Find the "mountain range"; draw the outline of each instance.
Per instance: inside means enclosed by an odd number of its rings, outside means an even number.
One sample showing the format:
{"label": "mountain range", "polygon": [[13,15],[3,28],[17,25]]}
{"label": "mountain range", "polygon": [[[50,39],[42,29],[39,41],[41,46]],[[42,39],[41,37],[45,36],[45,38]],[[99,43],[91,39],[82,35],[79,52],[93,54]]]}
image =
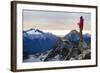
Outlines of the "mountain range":
{"label": "mountain range", "polygon": [[60,38],[55,35],[54,35],[50,33],[44,33],[44,32],[37,29],[29,29],[31,30],[23,31],[23,55],[34,54],[32,53],[42,52],[52,49],[59,41]]}
{"label": "mountain range", "polygon": [[[79,32],[78,32],[75,30],[70,31],[70,32],[63,37],[63,39],[58,36],[55,35],[49,32],[44,32],[38,29],[28,29],[30,30],[23,31],[23,57],[25,58],[30,55],[39,53],[43,53],[48,51],[51,50],[51,54],[52,56],[53,51],[55,53],[56,50],[60,50],[59,51],[60,52],[63,46],[63,48],[69,48],[67,49],[72,48],[72,46],[76,46],[77,47],[79,43],[80,35],[79,37]],[[88,46],[91,42],[91,35],[88,33],[84,34],[83,35],[83,39],[84,41]],[[64,41],[62,40],[67,41],[67,44],[63,44],[62,42]],[[53,54],[53,55],[57,55],[55,54]],[[60,48],[59,46],[60,44]],[[58,53],[58,51],[56,52]]]}

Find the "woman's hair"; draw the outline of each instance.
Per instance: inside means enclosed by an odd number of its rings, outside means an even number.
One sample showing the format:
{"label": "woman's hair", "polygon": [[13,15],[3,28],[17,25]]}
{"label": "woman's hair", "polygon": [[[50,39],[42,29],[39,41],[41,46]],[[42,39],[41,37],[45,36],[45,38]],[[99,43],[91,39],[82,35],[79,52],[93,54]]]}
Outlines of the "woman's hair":
{"label": "woman's hair", "polygon": [[80,19],[83,19],[83,16],[81,16]]}

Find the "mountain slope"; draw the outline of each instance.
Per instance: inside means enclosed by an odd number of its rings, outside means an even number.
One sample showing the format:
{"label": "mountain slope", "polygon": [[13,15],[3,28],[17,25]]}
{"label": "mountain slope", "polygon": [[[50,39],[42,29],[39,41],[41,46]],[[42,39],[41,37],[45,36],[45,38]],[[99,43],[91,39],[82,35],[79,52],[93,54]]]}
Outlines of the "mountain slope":
{"label": "mountain slope", "polygon": [[59,40],[60,39],[56,36],[50,33],[44,33],[44,32],[37,29],[29,29],[31,30],[23,31],[23,54],[26,55],[35,53],[39,52],[43,52],[51,49],[56,45]]}
{"label": "mountain slope", "polygon": [[[80,37],[79,32],[75,30],[73,30],[70,32],[66,35],[65,35],[64,39],[66,40],[70,40],[68,41],[75,43],[79,43]],[[88,33],[84,34],[83,35],[83,39],[87,45],[91,43],[91,35]]]}

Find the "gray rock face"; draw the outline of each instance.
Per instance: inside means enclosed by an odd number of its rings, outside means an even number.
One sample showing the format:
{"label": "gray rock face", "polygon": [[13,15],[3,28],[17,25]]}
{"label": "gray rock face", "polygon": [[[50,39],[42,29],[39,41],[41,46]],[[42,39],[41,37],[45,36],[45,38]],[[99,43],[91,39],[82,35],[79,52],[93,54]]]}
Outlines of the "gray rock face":
{"label": "gray rock face", "polygon": [[91,57],[91,51],[89,50],[91,50],[89,46],[91,45],[88,45],[85,41],[84,39],[83,42],[80,42],[79,39],[79,34],[76,30],[72,30],[74,31],[70,31],[72,32],[70,33],[62,39],[61,43],[59,43],[57,47],[50,52],[44,61],[49,61],[54,57],[57,55],[61,55],[59,56],[60,58],[58,59],[63,60],[75,60],[90,59]]}

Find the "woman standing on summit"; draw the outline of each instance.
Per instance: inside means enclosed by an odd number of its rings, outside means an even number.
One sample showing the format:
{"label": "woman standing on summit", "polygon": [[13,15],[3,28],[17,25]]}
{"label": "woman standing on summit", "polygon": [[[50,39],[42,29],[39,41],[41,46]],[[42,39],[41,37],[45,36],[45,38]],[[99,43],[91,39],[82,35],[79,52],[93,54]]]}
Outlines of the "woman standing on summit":
{"label": "woman standing on summit", "polygon": [[78,23],[80,31],[80,42],[83,42],[83,38],[82,33],[84,24],[84,20],[82,16],[80,18],[80,22]]}

